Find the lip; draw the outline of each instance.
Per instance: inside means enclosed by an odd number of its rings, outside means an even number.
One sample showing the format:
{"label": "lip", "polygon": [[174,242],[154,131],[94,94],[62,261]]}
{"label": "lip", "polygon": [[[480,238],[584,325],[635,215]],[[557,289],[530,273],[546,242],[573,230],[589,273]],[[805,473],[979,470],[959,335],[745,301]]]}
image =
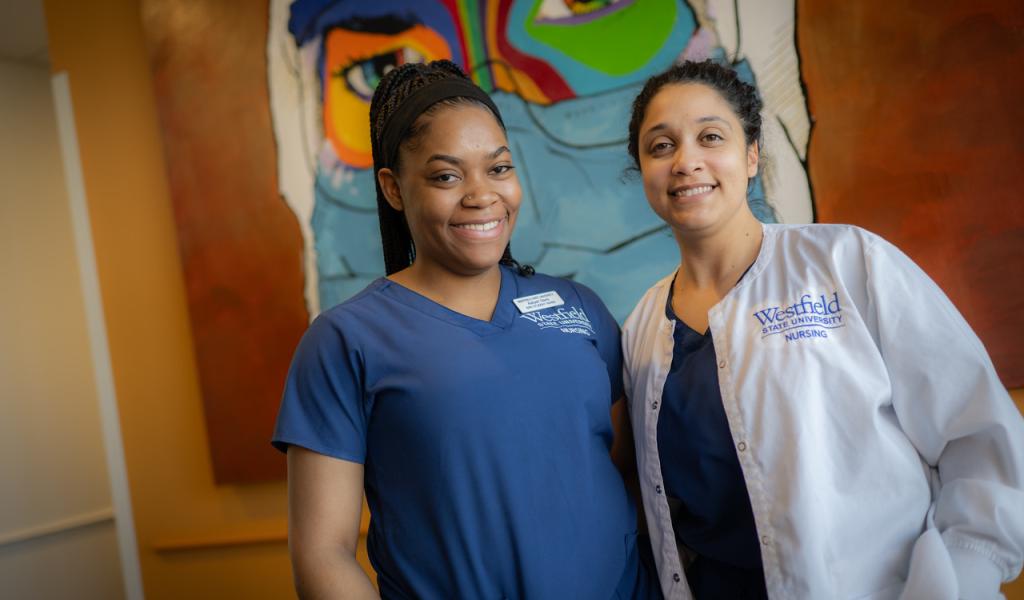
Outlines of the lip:
{"label": "lip", "polygon": [[687,201],[705,197],[717,188],[718,184],[708,183],[695,183],[676,186],[669,188],[668,195],[674,199],[678,200]]}
{"label": "lip", "polygon": [[[508,223],[509,215],[504,216],[469,220],[450,224],[451,230],[457,235],[466,239],[478,241],[488,241],[502,236]],[[489,228],[486,226],[494,224]]]}

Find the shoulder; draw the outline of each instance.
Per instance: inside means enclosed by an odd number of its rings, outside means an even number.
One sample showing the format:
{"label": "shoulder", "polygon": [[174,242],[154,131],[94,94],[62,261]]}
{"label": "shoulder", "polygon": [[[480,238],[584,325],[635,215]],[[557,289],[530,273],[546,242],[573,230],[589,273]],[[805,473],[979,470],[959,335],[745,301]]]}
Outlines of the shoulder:
{"label": "shoulder", "polygon": [[375,280],[353,296],[334,306],[322,312],[318,317],[337,322],[361,317],[363,313],[374,311],[384,300],[380,292],[384,288],[393,284],[387,279],[382,277]]}
{"label": "shoulder", "polygon": [[790,258],[801,258],[843,263],[850,260],[861,261],[868,254],[878,249],[885,251],[896,250],[894,246],[875,233],[854,225],[842,224],[821,224],[779,225],[765,225],[765,237],[772,245],[770,252],[774,255],[786,255]]}
{"label": "shoulder", "polygon": [[367,324],[386,318],[386,311],[381,311],[381,305],[386,303],[378,291],[389,283],[385,278],[375,280],[355,295],[331,308],[320,313],[310,324],[305,337],[322,341],[329,337],[339,337],[351,340],[358,337],[360,332],[366,328]]}
{"label": "shoulder", "polygon": [[623,328],[624,333],[634,331],[653,320],[664,317],[664,307],[667,300],[668,291],[675,275],[675,270],[652,285],[641,297],[625,321]]}
{"label": "shoulder", "polygon": [[870,246],[879,241],[884,241],[880,236],[858,226],[846,224],[818,224],[783,225],[779,224],[765,225],[766,234],[773,236],[780,245],[809,245],[822,244],[833,245],[838,244],[849,245]]}
{"label": "shoulder", "polygon": [[894,279],[898,275],[910,281],[917,281],[926,276],[911,258],[896,246],[879,235],[858,226],[837,224],[814,224],[810,225],[776,225],[766,226],[766,241],[772,244],[766,254],[765,269],[771,269],[788,277],[796,273],[805,272],[810,268],[829,271],[832,277],[842,280],[850,288],[883,284]]}

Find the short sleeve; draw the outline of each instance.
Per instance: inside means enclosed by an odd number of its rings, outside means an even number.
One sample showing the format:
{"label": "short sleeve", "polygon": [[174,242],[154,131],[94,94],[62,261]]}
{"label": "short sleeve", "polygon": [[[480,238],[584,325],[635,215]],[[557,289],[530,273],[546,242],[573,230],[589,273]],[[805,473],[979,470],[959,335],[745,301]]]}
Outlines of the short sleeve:
{"label": "short sleeve", "polygon": [[575,288],[581,300],[584,309],[594,328],[597,348],[599,353],[607,368],[612,392],[611,398],[613,402],[622,397],[624,392],[622,374],[622,350],[620,340],[620,330],[618,324],[607,308],[597,295],[590,288],[578,283],[573,283]]}
{"label": "short sleeve", "polygon": [[297,445],[321,454],[358,463],[364,462],[366,453],[366,428],[367,420],[363,390],[364,371],[360,353],[345,335],[340,324],[327,315],[321,315],[310,326],[297,347],[290,367],[271,444],[281,451],[286,451],[289,445]]}

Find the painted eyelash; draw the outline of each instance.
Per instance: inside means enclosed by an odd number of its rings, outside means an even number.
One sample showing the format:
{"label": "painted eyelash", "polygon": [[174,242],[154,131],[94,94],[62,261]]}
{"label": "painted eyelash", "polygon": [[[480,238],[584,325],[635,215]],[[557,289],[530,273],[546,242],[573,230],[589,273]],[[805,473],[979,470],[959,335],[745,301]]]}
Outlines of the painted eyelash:
{"label": "painted eyelash", "polygon": [[[345,72],[356,66],[356,65],[370,60],[386,52],[380,52],[375,54],[365,54],[354,55],[349,58],[349,61],[342,66],[338,66],[329,73],[330,77],[345,77]],[[400,52],[403,48],[400,47],[388,52]]]}

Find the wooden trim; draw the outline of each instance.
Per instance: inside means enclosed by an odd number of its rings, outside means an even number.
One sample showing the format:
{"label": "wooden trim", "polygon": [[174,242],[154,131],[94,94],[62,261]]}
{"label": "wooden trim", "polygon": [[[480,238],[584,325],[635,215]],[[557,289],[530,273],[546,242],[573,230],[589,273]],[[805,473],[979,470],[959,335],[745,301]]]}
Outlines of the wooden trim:
{"label": "wooden trim", "polygon": [[264,532],[217,533],[172,539],[160,540],[153,544],[153,548],[158,552],[176,552],[255,545],[287,543],[287,530]]}
{"label": "wooden trim", "polygon": [[144,595],[124,452],[119,413],[93,239],[68,73],[63,71],[53,75],[51,81],[60,147],[75,242],[82,295],[90,344],[90,349],[104,443],[104,450],[113,507],[122,578],[126,599],[131,600],[143,600]]}
{"label": "wooden trim", "polygon": [[[268,531],[219,533],[203,534],[187,537],[159,540],[152,545],[153,549],[159,553],[177,552],[268,544],[286,544],[288,540],[287,529],[283,528]],[[363,523],[360,528],[360,538],[365,539],[368,531],[367,523]]]}
{"label": "wooden trim", "polygon": [[0,535],[0,548],[85,527],[97,524],[114,521],[114,513],[111,507],[106,508],[56,520],[51,522],[18,530]]}

